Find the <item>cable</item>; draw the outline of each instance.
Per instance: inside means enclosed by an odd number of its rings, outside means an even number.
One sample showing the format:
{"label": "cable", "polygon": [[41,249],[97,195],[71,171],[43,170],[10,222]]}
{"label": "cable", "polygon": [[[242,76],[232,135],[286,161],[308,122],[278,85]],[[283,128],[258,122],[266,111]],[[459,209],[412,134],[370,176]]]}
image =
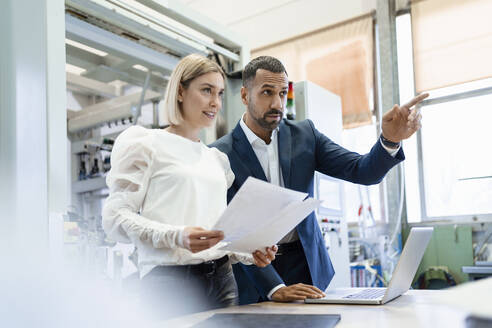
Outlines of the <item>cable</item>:
{"label": "cable", "polygon": [[365,269],[366,270],[371,273],[374,277],[372,282],[368,285],[371,287],[373,287],[376,282],[378,278],[384,286],[387,287],[387,283],[384,278],[380,275],[378,274],[377,270],[371,267],[368,260],[367,260],[363,262]]}

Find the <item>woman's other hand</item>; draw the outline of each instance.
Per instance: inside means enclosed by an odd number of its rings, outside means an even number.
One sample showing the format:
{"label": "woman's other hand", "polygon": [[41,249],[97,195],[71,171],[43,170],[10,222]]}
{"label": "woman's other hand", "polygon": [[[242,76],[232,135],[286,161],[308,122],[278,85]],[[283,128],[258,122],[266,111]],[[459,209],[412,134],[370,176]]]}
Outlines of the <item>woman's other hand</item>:
{"label": "woman's other hand", "polygon": [[224,238],[224,235],[222,231],[212,230],[206,230],[200,227],[185,227],[183,231],[183,244],[184,248],[189,249],[192,253],[196,253],[210,248],[214,246]]}
{"label": "woman's other hand", "polygon": [[275,258],[275,254],[277,253],[278,249],[279,248],[275,245],[266,248],[266,253],[262,252],[263,251],[257,250],[252,253],[254,260],[256,266],[261,267],[265,267],[271,263]]}

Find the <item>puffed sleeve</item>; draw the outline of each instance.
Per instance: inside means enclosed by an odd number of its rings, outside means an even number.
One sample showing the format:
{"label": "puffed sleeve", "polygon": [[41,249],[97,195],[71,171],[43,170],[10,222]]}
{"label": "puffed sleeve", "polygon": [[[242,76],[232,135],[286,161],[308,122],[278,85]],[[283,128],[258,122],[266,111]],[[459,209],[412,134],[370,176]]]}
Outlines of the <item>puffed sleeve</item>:
{"label": "puffed sleeve", "polygon": [[246,265],[250,265],[254,264],[254,259],[252,255],[252,254],[236,252],[231,252],[228,254],[232,264],[236,264],[240,262],[241,263]]}
{"label": "puffed sleeve", "polygon": [[227,155],[222,152],[216,148],[212,148],[219,160],[223,168],[227,183],[227,188],[230,188],[235,178],[235,176],[230,166],[230,163],[228,158]]}
{"label": "puffed sleeve", "polygon": [[182,247],[181,238],[183,227],[170,225],[148,219],[139,214],[152,174],[152,168],[155,151],[153,144],[154,135],[151,131],[139,126],[129,128],[120,134],[116,140],[111,155],[111,168],[106,179],[110,192],[103,209],[102,221],[104,229],[109,238],[119,242],[132,243],[136,245],[147,244],[151,245],[155,248],[169,248]]}

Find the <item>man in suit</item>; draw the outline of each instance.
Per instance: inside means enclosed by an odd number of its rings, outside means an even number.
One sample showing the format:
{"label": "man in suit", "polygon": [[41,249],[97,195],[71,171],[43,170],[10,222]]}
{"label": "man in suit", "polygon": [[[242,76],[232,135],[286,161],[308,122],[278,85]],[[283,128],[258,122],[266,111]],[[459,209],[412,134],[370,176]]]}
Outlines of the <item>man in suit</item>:
{"label": "man in suit", "polygon": [[[281,62],[272,57],[263,56],[250,61],[243,71],[243,86],[241,90],[241,98],[247,109],[242,118],[233,131],[210,145],[227,154],[236,179],[228,191],[229,202],[248,177],[252,176],[284,187],[313,195],[313,180],[315,171],[351,182],[367,185],[379,183],[390,169],[404,159],[403,151],[400,146],[400,141],[407,138],[420,128],[420,113],[410,108],[428,96],[420,95],[407,104],[402,106],[396,105],[383,116],[381,136],[368,154],[362,155],[349,151],[336,144],[318,131],[310,120],[298,122],[283,120],[288,88],[287,72]],[[326,249],[315,215],[313,212],[279,242],[279,249],[275,260],[265,268],[236,264],[233,269],[239,288],[240,304],[254,303],[263,300],[271,300],[283,302],[321,297],[334,275],[334,270]]]}

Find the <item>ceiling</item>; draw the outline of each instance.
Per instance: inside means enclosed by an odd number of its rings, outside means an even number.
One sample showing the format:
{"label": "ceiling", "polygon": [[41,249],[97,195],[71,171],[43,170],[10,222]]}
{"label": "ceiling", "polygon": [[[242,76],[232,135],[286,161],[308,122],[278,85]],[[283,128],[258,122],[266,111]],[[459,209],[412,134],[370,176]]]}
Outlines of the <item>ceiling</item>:
{"label": "ceiling", "polygon": [[247,1],[231,0],[178,0],[192,9],[228,27],[246,40],[252,50],[257,48],[283,40],[368,13],[376,8],[376,0],[350,0],[338,1],[316,0],[251,0]]}

